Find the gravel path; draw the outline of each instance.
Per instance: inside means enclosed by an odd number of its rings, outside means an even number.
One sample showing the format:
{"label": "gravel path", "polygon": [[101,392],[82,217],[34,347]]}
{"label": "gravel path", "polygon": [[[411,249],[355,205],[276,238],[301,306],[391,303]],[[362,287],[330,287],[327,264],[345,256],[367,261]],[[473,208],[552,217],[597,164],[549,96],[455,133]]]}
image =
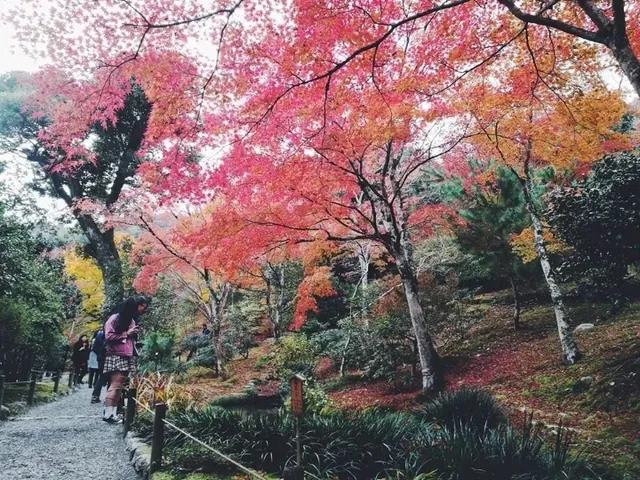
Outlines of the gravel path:
{"label": "gravel path", "polygon": [[122,436],[122,425],[109,425],[101,420],[102,405],[90,404],[91,390],[84,384],[78,392],[66,396],[57,401],[34,408],[12,421],[0,422],[0,480],[7,480],[74,480],[78,479],[113,480],[136,480],[138,477],[128,461],[129,457]]}

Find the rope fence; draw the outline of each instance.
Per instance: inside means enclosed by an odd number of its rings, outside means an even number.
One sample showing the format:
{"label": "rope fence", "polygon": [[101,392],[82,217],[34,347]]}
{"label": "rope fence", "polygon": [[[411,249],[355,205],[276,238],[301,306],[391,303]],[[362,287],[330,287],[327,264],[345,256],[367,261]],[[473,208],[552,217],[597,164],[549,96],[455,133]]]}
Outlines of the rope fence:
{"label": "rope fence", "polygon": [[241,470],[250,475],[260,480],[267,480],[266,478],[260,475],[256,472],[242,465],[236,461],[221,452],[217,450],[180,428],[163,418],[163,422],[168,426],[172,428],[185,436],[189,438],[193,441],[204,447],[228,462],[234,465]]}
{"label": "rope fence", "polygon": [[157,403],[154,410],[139,401],[136,397],[136,388],[131,388],[128,392],[128,400],[133,402],[131,404],[127,403],[127,412],[125,422],[125,436],[129,430],[135,414],[135,407],[130,410],[130,405],[139,405],[145,410],[154,416],[154,426],[152,442],[151,463],[151,473],[158,470],[161,465],[162,450],[164,441],[164,426],[171,428],[213,453],[242,471],[259,480],[268,480],[257,472],[245,466],[204,442],[183,429],[177,426],[165,418],[167,407],[165,403]]}
{"label": "rope fence", "polygon": [[140,406],[149,413],[153,415],[154,413],[154,411],[146,405],[141,402],[135,397],[133,397],[134,402],[138,405]]}

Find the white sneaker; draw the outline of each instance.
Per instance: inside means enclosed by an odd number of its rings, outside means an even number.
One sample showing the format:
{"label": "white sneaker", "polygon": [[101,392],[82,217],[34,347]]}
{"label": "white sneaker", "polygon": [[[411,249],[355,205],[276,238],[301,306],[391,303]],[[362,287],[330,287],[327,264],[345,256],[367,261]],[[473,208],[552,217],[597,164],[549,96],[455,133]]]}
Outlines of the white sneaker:
{"label": "white sneaker", "polygon": [[123,422],[122,418],[118,416],[114,416],[112,415],[108,417],[103,417],[102,420],[110,424],[122,424]]}

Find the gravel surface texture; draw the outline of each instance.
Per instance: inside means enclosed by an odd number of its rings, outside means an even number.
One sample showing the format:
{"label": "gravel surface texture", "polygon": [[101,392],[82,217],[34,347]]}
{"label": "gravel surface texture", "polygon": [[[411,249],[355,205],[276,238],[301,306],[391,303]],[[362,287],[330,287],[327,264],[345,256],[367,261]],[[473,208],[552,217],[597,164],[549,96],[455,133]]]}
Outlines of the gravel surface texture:
{"label": "gravel surface texture", "polygon": [[129,458],[122,436],[122,425],[110,425],[101,420],[102,404],[90,404],[91,390],[85,384],[78,391],[53,402],[29,410],[23,415],[13,420],[0,423],[0,480],[7,480],[73,480],[77,479],[108,480],[135,480],[139,478],[129,463]]}

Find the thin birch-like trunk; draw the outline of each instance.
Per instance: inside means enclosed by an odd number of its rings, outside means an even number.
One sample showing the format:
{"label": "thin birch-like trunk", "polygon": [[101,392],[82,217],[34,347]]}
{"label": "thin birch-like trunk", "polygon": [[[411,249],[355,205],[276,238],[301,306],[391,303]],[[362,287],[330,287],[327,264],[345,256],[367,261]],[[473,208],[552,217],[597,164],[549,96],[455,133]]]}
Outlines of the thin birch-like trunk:
{"label": "thin birch-like trunk", "polygon": [[526,207],[528,211],[532,222],[535,248],[538,254],[544,275],[550,294],[555,314],[558,332],[561,345],[563,360],[565,364],[570,365],[575,364],[581,357],[578,347],[573,337],[569,321],[569,314],[564,302],[563,295],[556,280],[556,274],[550,262],[544,238],[542,222],[536,212],[535,206],[532,199],[532,183],[527,171],[527,176],[524,189],[525,195]]}

